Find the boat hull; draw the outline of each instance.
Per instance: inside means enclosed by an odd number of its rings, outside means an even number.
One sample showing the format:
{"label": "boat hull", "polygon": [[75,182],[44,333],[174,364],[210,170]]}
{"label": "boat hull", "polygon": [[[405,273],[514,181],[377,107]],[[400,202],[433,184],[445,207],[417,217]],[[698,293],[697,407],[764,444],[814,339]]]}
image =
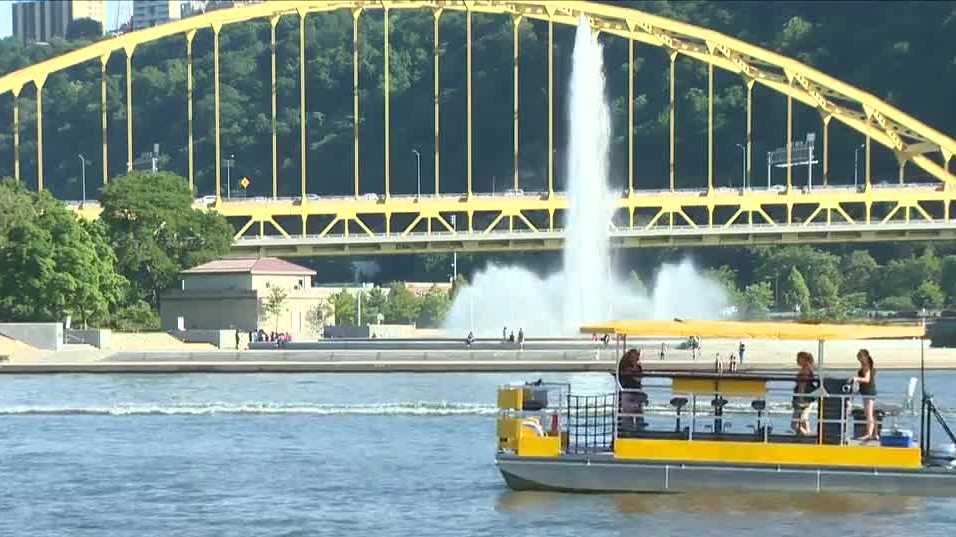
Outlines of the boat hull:
{"label": "boat hull", "polygon": [[745,491],[838,493],[872,493],[890,495],[955,497],[956,493],[956,471],[947,469],[887,470],[696,464],[664,463],[645,461],[619,461],[609,456],[542,458],[532,458],[501,454],[497,457],[497,464],[508,486],[515,490],[539,490],[590,493],[678,493],[705,490],[738,490]]}

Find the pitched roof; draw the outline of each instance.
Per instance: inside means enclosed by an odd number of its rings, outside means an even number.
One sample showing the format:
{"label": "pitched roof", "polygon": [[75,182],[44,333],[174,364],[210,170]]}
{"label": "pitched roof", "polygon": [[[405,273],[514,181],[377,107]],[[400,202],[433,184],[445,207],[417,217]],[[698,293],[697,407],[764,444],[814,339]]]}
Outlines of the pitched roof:
{"label": "pitched roof", "polygon": [[215,274],[240,273],[279,275],[315,275],[316,271],[273,257],[261,257],[257,258],[231,258],[215,260],[181,272],[185,274]]}

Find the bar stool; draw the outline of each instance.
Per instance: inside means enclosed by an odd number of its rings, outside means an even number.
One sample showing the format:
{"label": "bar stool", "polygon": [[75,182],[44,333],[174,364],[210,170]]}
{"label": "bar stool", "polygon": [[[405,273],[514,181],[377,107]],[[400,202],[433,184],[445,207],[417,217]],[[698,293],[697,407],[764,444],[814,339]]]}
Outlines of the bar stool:
{"label": "bar stool", "polygon": [[729,401],[719,395],[717,395],[711,402],[711,404],[714,408],[714,414],[715,418],[714,423],[714,434],[721,434],[723,430],[722,409]]}
{"label": "bar stool", "polygon": [[752,408],[757,414],[755,428],[755,434],[766,439],[766,435],[767,431],[765,427],[762,426],[762,415],[766,408],[766,400],[754,400],[750,403]]}
{"label": "bar stool", "polygon": [[670,405],[675,408],[676,414],[676,421],[675,432],[680,433],[681,431],[681,414],[683,407],[687,405],[688,399],[684,397],[675,397],[670,400]]}

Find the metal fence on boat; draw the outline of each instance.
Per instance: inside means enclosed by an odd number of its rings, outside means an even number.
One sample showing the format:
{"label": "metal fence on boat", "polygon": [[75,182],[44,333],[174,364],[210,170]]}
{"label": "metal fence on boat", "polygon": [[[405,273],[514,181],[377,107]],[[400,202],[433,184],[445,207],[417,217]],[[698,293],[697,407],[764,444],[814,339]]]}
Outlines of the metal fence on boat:
{"label": "metal fence on boat", "polygon": [[568,437],[568,453],[575,454],[582,454],[606,451],[611,450],[615,427],[616,394],[603,394],[599,395],[568,395],[568,421],[567,425]]}

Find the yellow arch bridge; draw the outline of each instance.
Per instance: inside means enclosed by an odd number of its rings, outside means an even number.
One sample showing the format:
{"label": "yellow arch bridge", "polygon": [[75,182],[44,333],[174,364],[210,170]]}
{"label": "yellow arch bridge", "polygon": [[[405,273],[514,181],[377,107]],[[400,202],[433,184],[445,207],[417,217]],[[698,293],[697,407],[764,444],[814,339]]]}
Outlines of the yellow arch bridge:
{"label": "yellow arch bridge", "polygon": [[[112,54],[125,54],[127,164],[133,164],[132,57],[138,45],[181,34],[187,43],[188,180],[194,181],[192,45],[197,30],[213,30],[214,162],[221,162],[220,130],[219,37],[224,26],[257,19],[271,22],[272,100],[272,197],[240,200],[222,199],[221,166],[215,166],[215,194],[196,202],[229,218],[236,225],[235,252],[285,255],[410,253],[454,250],[555,249],[562,244],[561,222],[569,201],[554,188],[554,24],[575,25],[583,14],[596,30],[628,43],[628,188],[619,199],[611,233],[617,246],[670,246],[956,238],[956,223],[951,219],[956,141],[868,93],[787,57],[707,29],[613,5],[567,0],[275,0],[217,11],[105,40],[0,77],[0,93],[13,95],[13,165],[15,178],[20,179],[20,92],[30,84],[36,89],[37,187],[43,190],[43,86],[50,74],[87,62],[101,62],[102,160],[108,162],[106,65]],[[384,64],[389,65],[389,11],[424,10],[434,16],[434,124],[436,173],[432,192],[412,197],[390,193],[390,69],[384,69],[384,193],[362,193],[359,174],[359,125],[354,121],[354,194],[346,197],[319,197],[306,192],[306,146],[305,19],[309,14],[347,9],[353,16],[353,118],[359,115],[358,21],[366,10],[384,10]],[[474,192],[472,179],[472,14],[500,14],[513,20],[514,172],[507,195]],[[787,133],[777,165],[786,169],[786,184],[775,188],[718,188],[714,182],[714,68],[738,75],[747,95],[745,178],[752,168],[753,91],[759,86],[786,97]],[[634,172],[634,44],[662,47],[669,55],[669,155],[668,188],[652,191],[638,188]],[[531,193],[522,192],[518,168],[519,112],[519,23],[524,19],[546,22],[548,39],[547,190]],[[442,192],[438,173],[441,105],[439,19],[447,12],[465,12],[466,22],[467,189],[462,194]],[[276,26],[281,17],[299,18],[301,185],[295,198],[279,198],[276,149]],[[707,65],[707,187],[697,189],[681,189],[675,164],[676,62],[684,57]],[[793,172],[801,147],[793,142],[793,101],[819,111],[822,124],[822,185],[811,188],[793,185]],[[864,136],[863,177],[858,186],[834,186],[829,183],[829,125],[835,120]],[[873,141],[892,152],[899,166],[899,184],[874,184],[871,177],[871,150]],[[922,171],[923,182],[903,181],[909,164]],[[76,206],[80,213],[93,218],[100,212],[95,202]],[[104,164],[102,182],[109,181]]]}

